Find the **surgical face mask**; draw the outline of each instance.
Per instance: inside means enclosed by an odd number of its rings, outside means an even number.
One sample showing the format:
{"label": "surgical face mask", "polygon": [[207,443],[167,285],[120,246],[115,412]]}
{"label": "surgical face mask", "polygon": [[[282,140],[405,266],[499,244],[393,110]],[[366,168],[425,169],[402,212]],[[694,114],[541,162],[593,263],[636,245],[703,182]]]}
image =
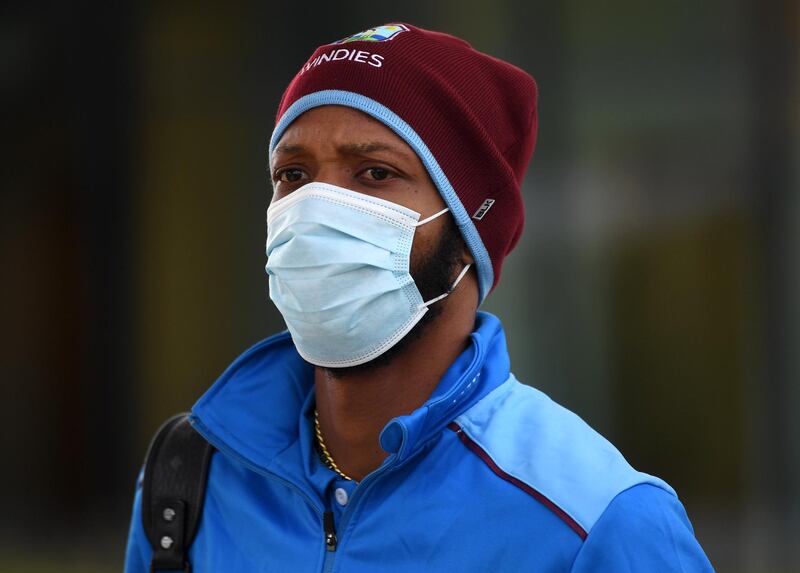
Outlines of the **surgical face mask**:
{"label": "surgical face mask", "polygon": [[268,232],[266,247],[270,297],[283,316],[299,354],[311,364],[326,367],[347,367],[365,363],[381,355],[398,342],[416,325],[431,305],[447,296],[463,278],[470,266],[466,264],[449,291],[425,302],[410,273],[410,254],[416,228],[446,213],[445,209],[423,220],[419,213],[397,204],[329,184],[312,182],[271,204],[267,212]]}

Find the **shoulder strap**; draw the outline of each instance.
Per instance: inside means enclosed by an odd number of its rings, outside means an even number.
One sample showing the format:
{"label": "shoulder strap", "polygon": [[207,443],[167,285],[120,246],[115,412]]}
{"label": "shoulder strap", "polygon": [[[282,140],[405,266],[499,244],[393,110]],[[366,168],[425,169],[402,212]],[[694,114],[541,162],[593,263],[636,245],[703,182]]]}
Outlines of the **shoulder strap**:
{"label": "shoulder strap", "polygon": [[182,413],[171,418],[163,424],[152,440],[146,457],[142,495],[142,515],[144,530],[153,549],[153,554],[150,571],[169,570],[191,571],[191,565],[188,561],[188,550],[194,538],[202,511],[209,464],[214,449],[204,438],[193,429],[188,420],[188,414]]}

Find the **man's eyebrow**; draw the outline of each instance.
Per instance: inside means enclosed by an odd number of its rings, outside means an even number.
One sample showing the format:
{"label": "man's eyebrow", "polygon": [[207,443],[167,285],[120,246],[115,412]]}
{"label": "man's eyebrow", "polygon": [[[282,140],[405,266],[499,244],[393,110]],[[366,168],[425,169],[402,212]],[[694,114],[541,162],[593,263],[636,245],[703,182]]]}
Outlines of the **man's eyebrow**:
{"label": "man's eyebrow", "polygon": [[[343,155],[361,155],[378,152],[389,152],[394,153],[406,159],[410,159],[410,155],[400,147],[383,142],[364,142],[362,143],[355,143],[341,144],[336,148],[339,153]],[[307,148],[303,145],[290,143],[284,143],[277,146],[272,154],[299,154],[307,152]]]}
{"label": "man's eyebrow", "polygon": [[274,154],[281,153],[287,153],[292,154],[301,153],[307,150],[304,146],[297,144],[279,144],[273,152]]}
{"label": "man's eyebrow", "polygon": [[338,151],[343,154],[356,155],[385,151],[408,157],[408,154],[400,148],[384,142],[367,142],[363,143],[344,144],[337,147]]}

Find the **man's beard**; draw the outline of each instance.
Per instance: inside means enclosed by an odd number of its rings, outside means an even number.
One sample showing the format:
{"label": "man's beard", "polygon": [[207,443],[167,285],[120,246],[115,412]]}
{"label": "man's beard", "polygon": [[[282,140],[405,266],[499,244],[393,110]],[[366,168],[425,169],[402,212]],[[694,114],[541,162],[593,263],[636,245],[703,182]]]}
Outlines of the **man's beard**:
{"label": "man's beard", "polygon": [[[411,274],[424,302],[428,301],[449,291],[462,265],[462,256],[466,248],[464,241],[452,218],[447,216],[447,225],[434,251],[422,261],[412,265]],[[354,366],[339,368],[324,368],[336,379],[355,373],[361,373],[375,369],[386,367],[412,343],[420,338],[426,330],[440,316],[444,300],[428,306],[428,310],[411,330],[397,343],[382,354],[365,363]]]}

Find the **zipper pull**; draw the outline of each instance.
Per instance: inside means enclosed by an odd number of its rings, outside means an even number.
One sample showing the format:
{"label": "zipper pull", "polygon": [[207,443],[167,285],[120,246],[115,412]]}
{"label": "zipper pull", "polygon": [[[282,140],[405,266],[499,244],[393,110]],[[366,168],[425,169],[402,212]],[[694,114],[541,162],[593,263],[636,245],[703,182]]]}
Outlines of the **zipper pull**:
{"label": "zipper pull", "polygon": [[323,524],[325,539],[326,549],[331,552],[336,551],[337,545],[337,538],[336,533],[333,513],[329,511],[323,512]]}

